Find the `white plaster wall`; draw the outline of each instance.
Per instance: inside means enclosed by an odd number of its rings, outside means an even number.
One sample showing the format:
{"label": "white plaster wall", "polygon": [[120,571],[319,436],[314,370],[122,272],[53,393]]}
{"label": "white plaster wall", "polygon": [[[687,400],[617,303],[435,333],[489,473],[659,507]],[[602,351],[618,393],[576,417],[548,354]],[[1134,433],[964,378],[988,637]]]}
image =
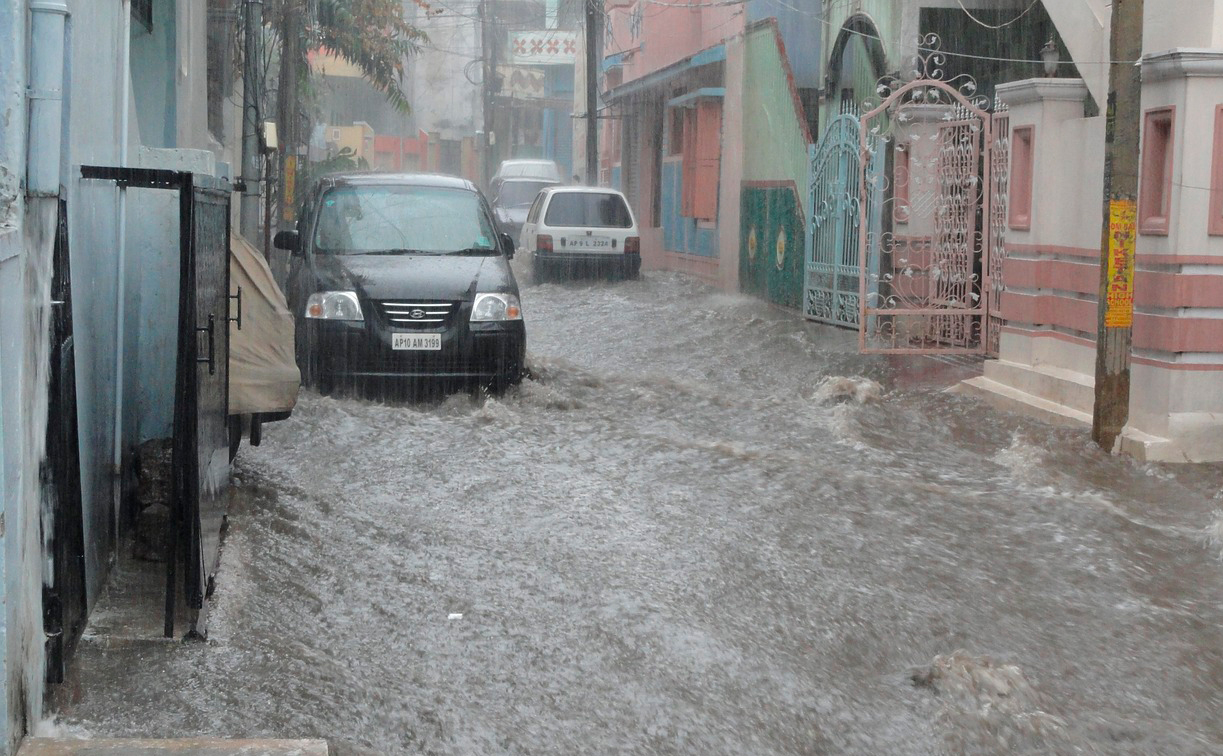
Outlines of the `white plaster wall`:
{"label": "white plaster wall", "polygon": [[1010,105],[1010,122],[1012,130],[1025,126],[1034,126],[1033,182],[1031,228],[1027,230],[1008,229],[1007,241],[1016,244],[1093,248],[1099,248],[1102,219],[1105,125],[1103,117],[1084,119],[1082,100],[1042,100]]}
{"label": "white plaster wall", "polygon": [[1223,237],[1210,237],[1207,232],[1211,164],[1216,106],[1223,104],[1223,78],[1194,77],[1145,82],[1143,89],[1142,108],[1144,113],[1150,109],[1168,106],[1175,106],[1173,169],[1170,210],[1172,216],[1168,236],[1140,235],[1138,254],[1223,255]]}
{"label": "white plaster wall", "polygon": [[79,180],[80,164],[118,165],[121,139],[122,83],[125,73],[122,60],[125,6],[91,0],[70,0],[74,33],[72,48],[73,85],[70,96],[70,162],[73,177],[67,183],[73,290],[73,315],[76,326],[77,385],[79,408],[88,606],[93,606],[107,568],[110,538],[114,531],[113,490],[114,431],[117,402],[115,362],[118,304],[118,272],[116,264],[118,241],[118,190],[112,185]]}
{"label": "white plaster wall", "polygon": [[[1147,54],[1178,48],[1206,48],[1223,46],[1223,0],[1149,0],[1144,5],[1143,52]],[[1174,6],[1176,12],[1170,12]]]}

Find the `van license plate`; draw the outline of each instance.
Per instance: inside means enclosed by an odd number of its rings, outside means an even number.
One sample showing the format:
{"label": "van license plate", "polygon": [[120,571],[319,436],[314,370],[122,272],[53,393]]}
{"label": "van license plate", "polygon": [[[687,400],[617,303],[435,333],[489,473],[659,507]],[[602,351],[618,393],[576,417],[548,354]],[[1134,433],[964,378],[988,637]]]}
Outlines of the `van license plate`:
{"label": "van license plate", "polygon": [[576,237],[568,240],[568,247],[576,249],[585,249],[598,250],[611,249],[612,245],[612,239],[604,237]]}
{"label": "van license plate", "polygon": [[428,334],[396,333],[392,335],[392,349],[398,351],[441,351],[441,334],[436,333]]}

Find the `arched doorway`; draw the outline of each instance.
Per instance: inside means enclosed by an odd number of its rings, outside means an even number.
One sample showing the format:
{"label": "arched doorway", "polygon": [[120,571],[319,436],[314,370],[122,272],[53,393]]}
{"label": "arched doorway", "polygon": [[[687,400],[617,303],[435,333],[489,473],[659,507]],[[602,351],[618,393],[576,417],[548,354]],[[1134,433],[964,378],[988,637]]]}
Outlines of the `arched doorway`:
{"label": "arched doorway", "polygon": [[825,82],[826,90],[824,123],[830,123],[835,116],[848,110],[860,108],[861,104],[872,95],[877,81],[886,74],[886,56],[878,29],[870,18],[860,13],[849,18],[842,26],[831,50]]}

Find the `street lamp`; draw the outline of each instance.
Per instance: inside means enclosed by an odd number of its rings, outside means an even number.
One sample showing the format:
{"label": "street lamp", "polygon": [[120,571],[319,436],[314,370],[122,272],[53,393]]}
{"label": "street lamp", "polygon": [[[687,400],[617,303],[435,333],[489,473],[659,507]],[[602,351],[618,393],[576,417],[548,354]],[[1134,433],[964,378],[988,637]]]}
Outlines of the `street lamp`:
{"label": "street lamp", "polygon": [[1053,77],[1056,75],[1060,58],[1060,53],[1052,37],[1040,51],[1040,56],[1043,63],[1044,70],[1046,77]]}

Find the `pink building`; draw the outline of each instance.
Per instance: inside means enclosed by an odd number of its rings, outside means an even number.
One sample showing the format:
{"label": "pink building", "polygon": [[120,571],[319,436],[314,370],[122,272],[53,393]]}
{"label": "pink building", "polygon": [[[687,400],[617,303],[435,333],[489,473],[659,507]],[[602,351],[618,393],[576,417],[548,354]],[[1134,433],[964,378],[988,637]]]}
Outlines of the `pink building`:
{"label": "pink building", "polygon": [[[1133,356],[1130,420],[1120,441],[1121,449],[1142,459],[1177,462],[1223,460],[1223,1],[1189,0],[1170,15],[1157,3],[1147,3],[1144,35],[1140,193],[1138,200],[1137,268],[1134,281]],[[993,399],[1057,422],[1089,425],[1094,399],[1104,152],[1104,118],[1083,116],[1089,82],[1077,79],[1033,79],[999,86],[999,96],[1010,104],[1012,163],[1002,314],[1005,321],[998,359],[987,362],[984,376],[970,382],[970,387]],[[1107,28],[1079,29],[1079,39],[1107,50]]]}
{"label": "pink building", "polygon": [[643,262],[646,267],[686,271],[718,285],[734,287],[738,261],[737,196],[727,193],[738,186],[741,166],[735,146],[742,143],[741,121],[726,116],[739,89],[728,85],[731,51],[745,26],[740,8],[707,5],[684,8],[625,0],[610,0],[607,5],[610,26],[604,61],[604,92],[607,105],[601,133],[601,182],[623,189],[633,205],[643,232]]}

